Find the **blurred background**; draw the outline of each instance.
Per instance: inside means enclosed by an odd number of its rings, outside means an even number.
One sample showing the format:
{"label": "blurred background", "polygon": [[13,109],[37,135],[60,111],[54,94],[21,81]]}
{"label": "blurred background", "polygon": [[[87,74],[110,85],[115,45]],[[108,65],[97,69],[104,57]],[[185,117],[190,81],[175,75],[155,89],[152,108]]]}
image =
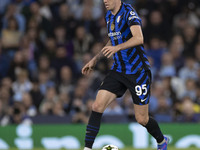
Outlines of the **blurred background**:
{"label": "blurred background", "polygon": [[[81,75],[81,70],[84,65],[104,47],[108,40],[106,26],[104,18],[106,11],[103,4],[103,0],[0,0],[0,126],[18,125],[22,123],[31,124],[62,124],[69,125],[73,124],[84,125],[87,123],[91,110],[91,106],[94,100],[99,86],[112,65],[112,59],[102,58],[97,64],[94,72],[87,76]],[[152,68],[152,74],[153,80],[151,92],[150,107],[150,115],[154,117],[159,123],[196,123],[200,122],[200,0],[126,0],[126,3],[131,3],[138,13],[142,20],[143,25],[142,27],[145,41],[144,45]],[[118,99],[114,102],[106,109],[102,122],[105,123],[121,123],[128,124],[135,121],[131,96],[128,91],[123,97]]]}

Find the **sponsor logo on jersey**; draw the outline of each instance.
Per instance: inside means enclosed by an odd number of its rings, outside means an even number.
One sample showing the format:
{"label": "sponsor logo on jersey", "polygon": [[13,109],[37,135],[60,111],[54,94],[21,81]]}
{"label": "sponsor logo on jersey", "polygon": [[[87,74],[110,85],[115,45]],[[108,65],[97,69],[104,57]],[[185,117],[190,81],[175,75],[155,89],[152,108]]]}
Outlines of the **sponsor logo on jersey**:
{"label": "sponsor logo on jersey", "polygon": [[127,19],[131,20],[134,19],[138,19],[140,18],[136,16],[132,16]]}
{"label": "sponsor logo on jersey", "polygon": [[118,36],[122,34],[121,33],[120,31],[118,32],[111,32],[107,35],[110,37],[114,36]]}
{"label": "sponsor logo on jersey", "polygon": [[130,20],[135,19],[139,19],[139,18],[136,14],[135,12],[131,11],[130,14],[131,15],[128,19]]}
{"label": "sponsor logo on jersey", "polygon": [[114,40],[121,39],[122,38],[120,30],[119,32],[111,32],[107,35],[110,37],[114,37]]}

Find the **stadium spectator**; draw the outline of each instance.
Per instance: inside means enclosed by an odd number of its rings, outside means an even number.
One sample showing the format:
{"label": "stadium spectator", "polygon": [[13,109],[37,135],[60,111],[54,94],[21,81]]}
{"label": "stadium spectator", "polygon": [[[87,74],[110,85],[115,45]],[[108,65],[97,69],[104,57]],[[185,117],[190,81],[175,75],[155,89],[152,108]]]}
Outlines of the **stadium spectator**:
{"label": "stadium spectator", "polygon": [[92,105],[94,101],[94,99],[88,99],[86,105],[86,112],[85,113],[89,120],[90,113],[91,115]]}
{"label": "stadium spectator", "polygon": [[149,110],[152,115],[154,115],[155,112],[158,108],[158,98],[162,96],[163,94],[163,87],[161,82],[159,81],[154,81],[153,85],[152,83],[151,96],[150,100],[151,102],[149,103],[150,107],[149,105]]}
{"label": "stadium spectator", "polygon": [[72,75],[72,71],[70,67],[66,66],[65,66],[63,67],[62,67],[60,71],[61,71],[60,76],[59,86],[58,89],[60,93],[63,93],[72,94],[72,93],[74,90],[74,84],[73,80],[74,80]]}
{"label": "stadium spectator", "polygon": [[[197,95],[195,99],[195,103],[199,105],[199,109],[200,107],[200,85],[198,83],[196,91]],[[199,112],[200,114],[200,109]]]}
{"label": "stadium spectator", "polygon": [[189,56],[187,58],[186,56],[185,62],[185,66],[180,69],[179,73],[179,77],[184,80],[189,79],[187,78],[197,79],[197,73],[198,65],[194,58]]}
{"label": "stadium spectator", "polygon": [[70,95],[68,93],[64,92],[60,92],[59,95],[59,100],[61,104],[63,109],[67,115],[70,115],[72,107],[72,99]]}
{"label": "stadium spectator", "polygon": [[80,61],[81,60],[81,56],[86,53],[90,51],[89,50],[93,41],[93,39],[91,35],[87,33],[85,28],[83,26],[79,26],[79,28],[78,26],[75,32],[75,38],[73,39],[74,51],[74,57],[76,61]]}
{"label": "stadium spectator", "polygon": [[104,113],[104,115],[120,115],[124,113],[123,109],[121,107],[117,102],[118,101],[113,101],[106,109]]}
{"label": "stadium spectator", "polygon": [[37,110],[37,112],[39,112],[39,108],[42,101],[44,97],[44,96],[41,92],[39,86],[39,82],[35,79],[32,83],[32,90],[30,92],[31,97],[33,101],[33,103]]}
{"label": "stadium spectator", "polygon": [[48,38],[47,38],[44,44],[45,45],[44,48],[45,46],[44,56],[45,54],[48,58],[50,62],[55,58],[56,50],[56,40],[54,38],[50,37]]}
{"label": "stadium spectator", "polygon": [[196,60],[200,67],[200,43],[198,43],[197,45],[196,43],[195,50],[195,56]]}
{"label": "stadium spectator", "polygon": [[32,84],[29,80],[28,76],[28,72],[25,70],[18,70],[17,74],[17,78],[16,81],[14,81],[12,85],[12,89],[14,93],[14,100],[16,101],[20,101],[21,103],[23,95],[23,94],[27,92],[30,92],[32,88]]}
{"label": "stadium spectator", "polygon": [[74,90],[73,100],[79,99],[83,102],[85,103],[87,99],[91,98],[95,98],[95,94],[97,94],[93,92],[89,87],[91,83],[88,77],[81,77],[77,82],[76,86]]}
{"label": "stadium spectator", "polygon": [[45,18],[48,20],[52,20],[53,16],[50,6],[51,0],[44,0],[40,1],[42,6],[41,6],[40,10],[40,14]]}
{"label": "stadium spectator", "polygon": [[40,55],[43,51],[44,46],[39,36],[39,29],[37,28],[28,28],[26,32],[27,37],[30,43],[30,45],[32,48],[31,50],[33,51],[29,51],[36,60],[38,59],[38,55]]}
{"label": "stadium spectator", "polygon": [[123,99],[122,105],[123,111],[124,109],[124,114],[127,115],[127,116],[130,122],[131,121],[135,120],[134,117],[134,111],[132,103],[131,93],[128,91],[127,91]]}
{"label": "stadium spectator", "polygon": [[52,61],[51,63],[51,67],[55,69],[56,73],[56,78],[59,79],[60,75],[60,71],[63,66],[67,66],[71,68],[69,69],[71,69],[74,76],[78,75],[77,74],[77,70],[76,61],[75,63],[72,57],[71,59],[70,55],[69,57],[66,51],[65,47],[61,46],[56,49],[56,53],[55,57]]}
{"label": "stadium spectator", "polygon": [[37,110],[35,106],[34,104],[33,106],[33,101],[31,95],[27,92],[28,93],[24,93],[22,97],[22,102],[24,107],[25,115],[32,117],[36,115],[37,114]]}
{"label": "stadium spectator", "polygon": [[148,55],[148,59],[151,67],[152,79],[153,82],[154,80],[154,78],[158,78],[159,74],[158,76],[158,69],[155,67],[153,58],[149,56]]}
{"label": "stadium spectator", "polygon": [[44,31],[46,36],[48,36],[53,35],[52,30],[53,28],[51,22],[47,19],[41,15],[40,10],[41,7],[40,7],[39,3],[35,2],[33,2],[32,4],[31,2],[30,9],[30,13],[29,11],[26,15],[25,13],[25,16],[27,20],[28,21],[33,18],[37,23],[42,30],[43,31]]}
{"label": "stadium spectator", "polygon": [[6,0],[8,1],[2,0],[0,0],[1,5],[0,6],[0,15],[4,14],[7,7],[11,2],[11,0]]}
{"label": "stadium spectator", "polygon": [[70,10],[70,6],[64,3],[65,4],[61,4],[59,8],[58,15],[57,17],[54,17],[54,28],[59,27],[57,26],[62,26],[66,28],[64,29],[66,29],[69,36],[69,37],[73,38],[76,26],[77,26],[77,22],[74,18],[70,11],[68,10]]}
{"label": "stadium spectator", "polygon": [[45,95],[48,89],[48,88],[56,86],[55,85],[55,83],[54,82],[50,80],[50,76],[49,72],[45,71],[41,71],[38,73],[39,87],[40,91],[43,96]]}
{"label": "stadium spectator", "polygon": [[36,73],[37,67],[37,62],[36,64],[38,57],[37,59],[38,55],[37,52],[33,44],[27,36],[23,36],[20,42],[20,46],[19,49],[21,53],[22,54],[23,54],[24,61],[26,62],[27,66],[28,69],[30,73],[30,77],[31,79],[34,78],[34,77]]}
{"label": "stadium spectator", "polygon": [[0,64],[4,64],[5,65],[0,65],[0,81],[3,77],[7,76],[8,71],[10,63],[10,60],[9,55],[8,57],[5,53],[4,54],[2,49],[1,38],[0,41]]}
{"label": "stadium spectator", "polygon": [[0,95],[1,101],[3,105],[3,107],[4,105],[6,109],[8,107],[11,102],[12,104],[12,96],[11,98],[12,95],[9,90],[10,89],[6,88],[1,87],[0,90]]}
{"label": "stadium spectator", "polygon": [[8,122],[6,123],[11,124],[19,124],[23,122],[23,120],[24,122],[26,118],[25,117],[24,110],[25,112],[22,102],[15,102],[13,105],[13,109],[9,109],[11,110],[7,113],[9,114]]}
{"label": "stadium spectator", "polygon": [[156,36],[157,37],[152,37],[150,40],[149,46],[150,46],[148,50],[147,51],[147,55],[151,57],[153,59],[154,63],[154,67],[156,67],[156,69],[160,69],[161,65],[161,59],[163,54],[165,50],[161,47],[161,42],[160,38]]}
{"label": "stadium spectator", "polygon": [[103,48],[103,44],[100,42],[96,42],[92,45],[91,50],[92,56],[96,56],[94,55],[98,54],[99,51]]}
{"label": "stadium spectator", "polygon": [[37,78],[37,73],[39,72],[43,72],[43,71],[48,73],[49,75],[49,79],[53,80],[54,78],[55,80],[55,70],[54,69],[50,67],[50,61],[46,55],[40,55],[39,61],[38,64],[38,68],[34,70],[34,72],[35,76],[33,77]]}
{"label": "stadium spectator", "polygon": [[[149,21],[145,31],[144,30],[145,36],[148,39],[150,39],[154,36],[158,36],[160,38],[161,42],[162,43],[166,44],[166,42],[169,42],[169,37],[171,32],[170,31],[170,27],[166,19],[163,19],[163,14],[159,10],[155,10],[150,13]],[[148,40],[147,40],[148,43],[149,40]]]}
{"label": "stadium spectator", "polygon": [[197,122],[198,120],[197,116],[195,116],[194,105],[193,101],[189,97],[185,97],[184,96],[183,101],[180,105],[180,110],[181,114],[178,118],[178,121],[183,122]]}
{"label": "stadium spectator", "polygon": [[181,68],[182,68],[184,64],[184,58],[182,57],[182,53],[184,49],[184,44],[183,37],[180,35],[174,35],[171,41],[169,48],[170,53],[171,53],[173,59],[173,63],[176,69],[176,74],[180,69]]}
{"label": "stadium spectator", "polygon": [[173,66],[173,61],[174,61],[172,56],[171,53],[165,53],[163,54],[161,59],[162,63],[160,70],[160,76],[162,77],[171,76],[175,76],[176,74],[176,70],[174,64]]}
{"label": "stadium spectator", "polygon": [[55,88],[53,87],[49,87],[47,90],[46,94],[45,95],[44,99],[43,99],[41,104],[39,110],[42,115],[52,115],[53,113],[54,107],[55,105],[58,101],[58,96]]}
{"label": "stadium spectator", "polygon": [[67,29],[63,26],[57,26],[54,30],[55,37],[56,41],[56,45],[58,46],[62,46],[65,47],[67,54],[67,56],[71,57],[71,55],[72,57],[74,52],[73,50],[73,46],[72,42],[69,38],[69,36],[67,40],[67,31],[69,30],[65,30]]}
{"label": "stadium spectator", "polygon": [[64,116],[65,114],[65,112],[63,108],[62,102],[59,101],[55,102],[55,103],[52,110],[52,114],[58,116]]}
{"label": "stadium spectator", "polygon": [[3,49],[8,50],[15,50],[19,48],[19,42],[22,35],[22,34],[18,29],[18,25],[16,19],[14,17],[10,17],[8,20],[8,27],[2,30],[2,45]]}
{"label": "stadium spectator", "polygon": [[[86,62],[99,52],[108,40],[107,35],[106,23],[104,17],[105,10],[102,6],[102,1],[96,0],[63,0],[57,1],[45,0],[41,1],[35,0],[20,0],[16,1],[6,0],[0,0],[0,89],[0,124],[4,125],[23,122],[30,118],[28,114],[41,115],[39,114],[62,116],[66,115],[73,116],[73,122],[87,123],[90,108],[98,88],[109,69],[113,60],[102,59],[98,61],[93,73],[88,77],[81,77],[80,70]],[[200,30],[199,11],[200,7],[197,1],[188,2],[180,0],[152,1],[133,1],[127,0],[126,2],[133,3],[143,22],[143,27],[145,42],[144,46],[149,57],[153,77],[152,94],[150,102],[150,111],[151,115],[159,114],[165,116],[169,109],[172,113],[167,114],[170,121],[196,122],[196,114],[200,114],[200,45]],[[127,92],[121,100],[122,106],[119,111],[126,115],[131,121],[134,117],[130,93]],[[76,108],[81,104],[83,108]]]}
{"label": "stadium spectator", "polygon": [[197,41],[197,32],[195,32],[196,30],[194,26],[190,24],[189,24],[185,26],[183,30],[184,45],[184,49],[183,54],[185,56],[189,56],[194,57],[194,53],[195,45]]}
{"label": "stadium spectator", "polygon": [[172,121],[172,117],[173,111],[169,101],[167,98],[168,97],[162,96],[160,97],[159,97],[158,101],[158,105],[157,109],[155,113],[155,119],[160,122],[170,122]]}
{"label": "stadium spectator", "polygon": [[86,109],[86,106],[84,105],[82,100],[80,99],[74,99],[73,106],[73,110],[74,114],[72,120],[73,123],[86,123],[88,122],[88,118],[85,113]]}
{"label": "stadium spectator", "polygon": [[186,87],[185,91],[183,95],[183,97],[187,97],[185,96],[189,97],[192,101],[194,101],[197,95],[196,90],[196,84],[194,79],[190,79],[190,78],[186,80],[185,83],[185,87]]}
{"label": "stadium spectator", "polygon": [[172,86],[172,82],[171,84],[172,80],[173,77],[171,76],[165,76],[167,77],[163,77],[162,81],[163,91],[164,91],[163,96],[165,96],[168,100],[168,105],[173,106],[178,102],[177,94],[173,87]]}
{"label": "stadium spectator", "polygon": [[6,29],[4,28],[8,28],[9,24],[9,20],[10,18],[14,18],[16,21],[18,29],[21,33],[25,33],[24,32],[26,28],[26,21],[23,15],[19,13],[19,11],[17,9],[17,5],[16,5],[12,3],[8,5],[6,12],[2,20],[3,24],[3,28]]}

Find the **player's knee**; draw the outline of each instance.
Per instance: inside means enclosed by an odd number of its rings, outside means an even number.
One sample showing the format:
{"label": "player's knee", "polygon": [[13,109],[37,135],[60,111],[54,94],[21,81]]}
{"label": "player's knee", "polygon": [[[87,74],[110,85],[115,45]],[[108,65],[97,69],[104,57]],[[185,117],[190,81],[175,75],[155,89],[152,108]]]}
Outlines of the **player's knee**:
{"label": "player's knee", "polygon": [[137,122],[143,126],[145,126],[148,122],[149,118],[148,120],[148,117],[142,116],[138,116],[140,117],[136,117]]}
{"label": "player's knee", "polygon": [[95,101],[92,105],[92,109],[93,111],[103,113],[104,110],[102,105],[98,103],[95,103]]}

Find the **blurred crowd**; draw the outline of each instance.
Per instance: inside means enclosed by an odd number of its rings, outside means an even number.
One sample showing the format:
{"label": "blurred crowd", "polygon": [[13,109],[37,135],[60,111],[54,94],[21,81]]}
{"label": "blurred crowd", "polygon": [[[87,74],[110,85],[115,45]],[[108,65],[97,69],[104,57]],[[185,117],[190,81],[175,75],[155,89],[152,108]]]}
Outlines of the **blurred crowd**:
{"label": "blurred crowd", "polygon": [[[0,124],[3,125],[21,123],[27,119],[38,115],[71,116],[73,123],[86,123],[91,110],[91,106],[95,98],[98,88],[112,64],[113,60],[104,58],[100,59],[94,71],[88,76],[81,75],[81,68],[95,55],[102,49],[108,40],[106,27],[104,16],[106,11],[103,4],[103,0],[0,0]],[[156,118],[159,122],[200,122],[200,2],[196,0],[140,0],[134,1],[126,0],[126,2],[132,3],[142,20],[143,25],[142,27],[145,40],[144,45],[152,67],[152,77],[153,81],[151,91],[150,108],[150,114]],[[125,95],[112,103],[105,111],[105,115],[124,115],[131,122],[135,116],[130,93],[127,91]]]}

